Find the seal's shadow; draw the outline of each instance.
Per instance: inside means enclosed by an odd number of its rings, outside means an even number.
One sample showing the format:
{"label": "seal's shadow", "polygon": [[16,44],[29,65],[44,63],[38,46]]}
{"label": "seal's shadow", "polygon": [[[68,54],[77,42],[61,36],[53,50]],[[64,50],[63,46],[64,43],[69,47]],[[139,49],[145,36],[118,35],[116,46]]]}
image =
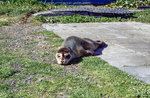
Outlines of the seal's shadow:
{"label": "seal's shadow", "polygon": [[109,46],[105,43],[103,43],[103,45],[97,49],[95,51],[94,56],[102,55],[102,51],[107,47]]}
{"label": "seal's shadow", "polygon": [[[109,46],[105,43],[103,43],[103,45],[97,49],[95,51],[94,56],[102,55],[102,51],[107,47]],[[72,65],[80,63],[83,59],[82,58],[82,57],[74,59],[70,62],[69,66],[70,65]]]}

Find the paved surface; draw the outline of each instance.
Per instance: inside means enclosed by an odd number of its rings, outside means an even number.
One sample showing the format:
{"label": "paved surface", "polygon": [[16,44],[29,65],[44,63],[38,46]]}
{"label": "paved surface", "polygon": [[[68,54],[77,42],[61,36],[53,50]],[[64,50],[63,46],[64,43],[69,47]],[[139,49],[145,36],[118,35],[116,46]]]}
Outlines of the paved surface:
{"label": "paved surface", "polygon": [[102,54],[97,56],[99,57],[106,61],[111,65],[117,67],[117,68],[126,72],[136,77],[137,78],[142,80],[147,83],[150,83],[150,24],[146,24],[134,22],[113,22],[109,23],[82,23],[62,24],[43,24],[42,26],[48,30],[52,31],[58,35],[63,38],[73,35],[81,37],[85,37],[90,38],[94,40],[103,40],[108,45],[104,50],[103,48]]}

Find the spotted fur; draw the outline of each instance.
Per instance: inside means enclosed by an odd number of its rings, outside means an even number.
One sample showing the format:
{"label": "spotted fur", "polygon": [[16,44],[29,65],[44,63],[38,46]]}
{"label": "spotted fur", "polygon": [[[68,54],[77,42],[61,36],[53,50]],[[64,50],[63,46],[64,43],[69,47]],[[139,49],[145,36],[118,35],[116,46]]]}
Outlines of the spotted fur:
{"label": "spotted fur", "polygon": [[56,54],[56,57],[58,64],[65,65],[69,63],[72,59],[77,58],[83,56],[90,56],[94,55],[94,50],[95,50],[100,47],[102,46],[103,42],[98,40],[99,41],[94,41],[88,38],[80,38],[75,36],[71,36],[67,38],[66,38],[59,49],[58,50]]}

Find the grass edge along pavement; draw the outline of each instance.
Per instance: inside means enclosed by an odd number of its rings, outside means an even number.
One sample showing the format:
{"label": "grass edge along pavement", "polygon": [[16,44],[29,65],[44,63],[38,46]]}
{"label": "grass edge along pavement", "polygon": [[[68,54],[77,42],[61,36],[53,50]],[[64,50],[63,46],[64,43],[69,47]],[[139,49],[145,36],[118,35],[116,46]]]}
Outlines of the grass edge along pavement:
{"label": "grass edge along pavement", "polygon": [[90,17],[92,16],[85,16],[77,14],[76,14],[72,16],[60,16],[52,17],[40,16],[42,15],[38,16],[35,16],[34,19],[44,23],[79,23],[94,22],[128,22],[126,21],[131,22],[129,21],[135,22],[150,23],[150,9],[146,9],[148,10],[144,10],[139,12],[134,12],[132,17],[105,17],[95,18],[94,16]]}
{"label": "grass edge along pavement", "polygon": [[[125,98],[132,97],[150,97],[150,85],[146,84],[123,72],[114,67],[111,66],[106,62],[96,57],[86,57],[82,58],[80,63],[73,68],[77,69],[75,73],[70,70],[68,70],[67,74],[64,70],[65,66],[55,65],[51,63],[47,63],[29,60],[30,59],[26,59],[26,56],[21,56],[17,57],[14,53],[10,54],[9,51],[5,51],[0,50],[1,55],[3,55],[3,56],[0,61],[0,67],[3,67],[8,73],[7,77],[0,77],[0,96],[7,97],[31,97],[35,98],[40,97],[46,97],[50,96],[55,97],[63,96],[70,97],[79,97],[83,98],[88,97],[127,97]],[[48,31],[40,31],[42,32],[37,32],[37,34],[42,34],[47,38],[44,40],[51,41],[55,48],[56,48],[60,45],[63,40],[56,35],[52,32]],[[33,77],[32,76],[31,81],[34,82],[30,84],[22,82],[21,83],[22,79],[27,78],[29,74],[33,75],[37,75]],[[18,70],[11,66],[13,64],[17,64],[22,65],[23,70]],[[14,69],[11,75],[8,69],[6,69],[10,67]],[[15,81],[16,85],[15,87],[11,86],[13,81]],[[66,66],[66,68],[70,68],[75,65],[69,65],[71,66]],[[18,72],[22,74],[18,75],[13,73],[17,73]],[[18,91],[13,91],[14,88],[18,89],[16,90]],[[36,80],[41,79],[43,80],[38,81]],[[12,80],[9,83],[8,80]],[[77,58],[74,62],[78,60]],[[7,65],[8,67],[4,66]]]}

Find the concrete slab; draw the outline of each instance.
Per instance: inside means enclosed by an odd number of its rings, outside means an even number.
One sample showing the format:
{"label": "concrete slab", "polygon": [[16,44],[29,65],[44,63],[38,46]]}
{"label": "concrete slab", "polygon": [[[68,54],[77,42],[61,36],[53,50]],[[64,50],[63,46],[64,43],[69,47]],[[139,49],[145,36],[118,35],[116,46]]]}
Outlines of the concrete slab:
{"label": "concrete slab", "polygon": [[66,37],[74,35],[74,36],[85,37],[90,38],[94,40],[103,40],[109,46],[102,51],[102,55],[98,55],[98,57],[99,57],[106,61],[111,65],[116,67],[136,77],[137,78],[142,80],[146,82],[146,83],[150,83],[150,70],[149,72],[150,66],[150,24],[146,24],[134,22],[112,22],[108,23],[81,23],[61,24],[43,24],[42,26],[48,30],[52,31],[61,37],[65,39]]}

